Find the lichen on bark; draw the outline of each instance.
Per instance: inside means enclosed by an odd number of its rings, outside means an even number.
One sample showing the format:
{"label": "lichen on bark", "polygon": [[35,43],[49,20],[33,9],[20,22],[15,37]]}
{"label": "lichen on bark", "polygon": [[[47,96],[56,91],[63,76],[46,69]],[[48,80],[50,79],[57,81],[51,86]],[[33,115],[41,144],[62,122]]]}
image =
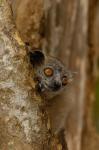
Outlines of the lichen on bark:
{"label": "lichen on bark", "polygon": [[0,149],[15,149],[15,148],[19,150],[24,149],[36,150],[37,149],[43,148],[43,147],[47,141],[47,127],[45,126],[45,122],[43,123],[41,119],[45,117],[42,113],[39,107],[42,103],[41,98],[35,94],[34,89],[35,85],[32,78],[33,72],[32,74],[31,68],[29,64],[27,53],[25,49],[24,45],[19,36],[16,30],[14,25],[12,24],[10,10],[7,1],[3,1],[0,8],[0,25],[1,23],[0,30]]}

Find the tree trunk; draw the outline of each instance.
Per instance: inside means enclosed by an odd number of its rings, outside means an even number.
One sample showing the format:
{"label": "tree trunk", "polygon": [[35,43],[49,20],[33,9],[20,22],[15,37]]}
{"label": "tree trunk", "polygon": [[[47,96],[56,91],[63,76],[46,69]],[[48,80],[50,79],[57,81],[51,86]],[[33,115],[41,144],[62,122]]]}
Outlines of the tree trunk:
{"label": "tree trunk", "polygon": [[31,73],[28,59],[26,50],[25,49],[24,45],[20,38],[16,29],[12,22],[12,18],[10,9],[8,4],[6,0],[2,0],[4,1],[0,1],[0,149],[3,150],[17,149],[20,150],[24,149],[25,150],[34,150],[47,149],[47,145],[49,137],[48,136],[47,132],[48,132],[46,124],[47,124],[47,120],[46,113],[42,111],[42,101],[40,97],[35,95],[34,89],[33,74],[34,73]]}

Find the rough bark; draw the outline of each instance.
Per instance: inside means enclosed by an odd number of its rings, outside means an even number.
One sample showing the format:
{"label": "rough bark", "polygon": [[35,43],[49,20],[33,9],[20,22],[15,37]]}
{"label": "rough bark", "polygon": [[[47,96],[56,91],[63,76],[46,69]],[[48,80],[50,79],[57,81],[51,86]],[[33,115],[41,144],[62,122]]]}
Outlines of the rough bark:
{"label": "rough bark", "polygon": [[17,31],[14,26],[12,20],[10,9],[8,4],[7,1],[3,0],[4,1],[0,1],[0,149],[4,150],[5,149],[9,150],[12,149],[25,150],[47,149],[48,138],[47,129],[47,119],[45,114],[42,110],[40,106],[42,106],[42,101],[40,97],[35,95],[34,88],[35,86],[32,78],[33,74],[29,65],[29,63],[26,50],[25,49],[24,45],[19,36]]}
{"label": "rough bark", "polygon": [[44,12],[43,9],[44,0],[32,0],[34,1],[28,0],[8,0],[11,5],[12,12],[13,18],[14,21],[18,31],[19,32],[21,37],[24,42],[28,42],[31,46],[33,48],[37,48],[41,46],[42,40],[41,36],[42,34],[43,15]]}

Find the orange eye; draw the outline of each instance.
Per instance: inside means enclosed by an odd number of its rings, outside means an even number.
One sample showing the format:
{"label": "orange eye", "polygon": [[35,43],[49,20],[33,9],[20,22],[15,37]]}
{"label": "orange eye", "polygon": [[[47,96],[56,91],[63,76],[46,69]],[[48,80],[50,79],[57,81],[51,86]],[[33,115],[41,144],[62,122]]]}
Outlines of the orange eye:
{"label": "orange eye", "polygon": [[53,74],[53,70],[50,68],[45,68],[44,70],[44,74],[49,77],[51,77]]}
{"label": "orange eye", "polygon": [[67,77],[65,75],[62,80],[62,84],[65,85],[67,85],[68,81]]}

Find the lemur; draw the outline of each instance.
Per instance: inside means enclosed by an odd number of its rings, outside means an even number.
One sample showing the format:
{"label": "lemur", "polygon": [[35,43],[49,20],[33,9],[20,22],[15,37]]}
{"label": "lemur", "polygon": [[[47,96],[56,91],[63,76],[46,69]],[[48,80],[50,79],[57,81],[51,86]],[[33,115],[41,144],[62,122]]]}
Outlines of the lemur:
{"label": "lemur", "polygon": [[55,96],[60,94],[65,88],[72,80],[75,73],[68,70],[67,71],[64,65],[63,65],[61,61],[54,57],[50,56],[45,56],[42,51],[37,50],[33,52],[29,52],[30,57],[30,61],[33,66],[35,70],[34,79],[36,82],[36,88],[40,95],[46,99],[51,99]]}
{"label": "lemur", "polygon": [[[68,86],[73,79],[75,75],[75,72],[70,71],[66,69],[66,68],[61,61],[54,57],[44,55],[42,51],[36,50],[32,52],[29,52],[30,59],[30,63],[32,64],[34,71],[34,79],[36,83],[36,90],[41,96],[42,97],[50,103],[50,105],[51,106],[47,107],[51,120],[51,124],[53,132],[57,134],[58,132],[64,128],[65,124],[66,117],[68,116],[68,112],[69,112],[72,106],[71,105],[70,107],[71,103],[68,98],[67,100],[59,96],[62,94],[60,93],[65,92],[65,88],[68,87]],[[58,98],[57,100],[57,96],[58,94]],[[60,100],[59,98],[60,97]]]}

